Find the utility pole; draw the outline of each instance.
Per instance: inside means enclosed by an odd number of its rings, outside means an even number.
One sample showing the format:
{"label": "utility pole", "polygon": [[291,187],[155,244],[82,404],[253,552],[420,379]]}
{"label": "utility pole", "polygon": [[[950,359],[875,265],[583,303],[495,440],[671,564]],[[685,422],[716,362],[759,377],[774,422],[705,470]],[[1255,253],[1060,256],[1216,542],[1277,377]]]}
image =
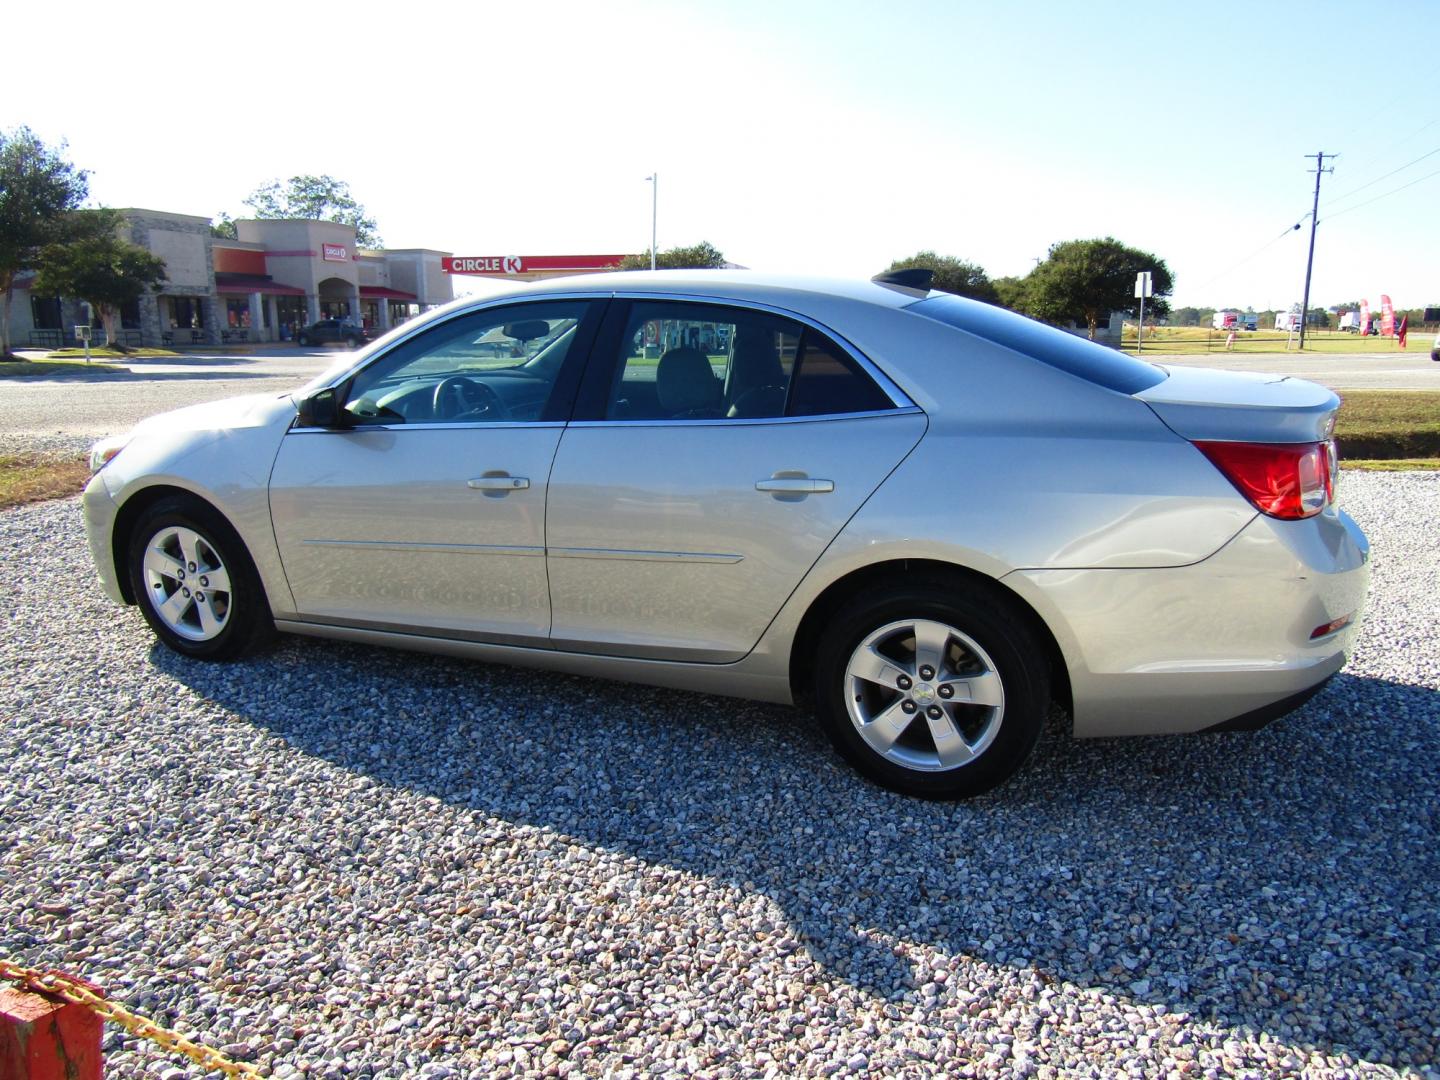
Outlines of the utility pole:
{"label": "utility pole", "polygon": [[657,240],[658,218],[658,171],[645,178],[652,183],[652,241],[650,253],[650,270],[655,271],[657,267]]}
{"label": "utility pole", "polygon": [[[1300,317],[1300,331],[1299,350],[1303,351],[1305,343],[1306,325],[1307,325],[1316,228],[1318,224],[1318,203],[1322,173],[1333,172],[1333,166],[1328,169],[1324,167],[1325,154],[1323,150],[1314,155],[1305,156],[1317,160],[1315,193],[1311,217],[1312,223],[1306,274]],[[1337,158],[1339,154],[1331,154],[1331,158]]]}

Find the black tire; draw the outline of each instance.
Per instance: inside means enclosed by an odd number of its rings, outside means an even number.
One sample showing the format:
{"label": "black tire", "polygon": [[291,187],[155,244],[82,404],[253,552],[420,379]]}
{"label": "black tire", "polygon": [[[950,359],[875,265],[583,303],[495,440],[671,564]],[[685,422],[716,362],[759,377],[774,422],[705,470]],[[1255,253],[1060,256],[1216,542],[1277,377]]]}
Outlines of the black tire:
{"label": "black tire", "polygon": [[[951,800],[979,795],[1010,778],[1026,760],[1040,735],[1049,705],[1049,667],[1045,652],[1027,622],[997,589],[938,579],[872,589],[853,598],[836,613],[819,639],[815,678],[815,698],[819,720],[835,748],[863,775],[894,791],[921,798]],[[943,702],[932,696],[946,676],[943,671],[922,682],[919,661],[904,661],[904,629],[894,631],[880,643],[901,658],[896,663],[915,678],[909,693],[868,681],[855,684],[862,694],[851,695],[846,672],[852,656],[872,635],[912,620],[940,624],[959,633],[948,638],[950,679],[977,671],[993,688],[996,675],[1004,697],[999,707],[959,704],[958,696]],[[917,709],[904,732],[893,744],[894,754],[881,753],[861,734],[860,723],[892,705],[902,706],[909,697]],[[967,762],[946,767],[924,712],[933,706],[946,709],[936,723],[964,736],[967,746],[981,746]],[[893,760],[897,754],[920,762],[934,756],[933,772]],[[972,652],[960,638],[979,648]],[[858,717],[851,715],[852,698]]]}
{"label": "black tire", "polygon": [[359,347],[360,339],[356,337],[350,337],[346,339],[347,346],[352,350],[353,350]]}
{"label": "black tire", "polygon": [[297,343],[301,346],[309,346],[311,342],[309,336],[303,333],[297,336]]}
{"label": "black tire", "polygon": [[[275,633],[273,619],[259,576],[245,546],[228,522],[209,505],[193,497],[178,496],[161,499],[141,513],[127,542],[127,569],[137,605],[157,637],[173,651],[192,658],[211,660],[230,660],[269,644]],[[188,575],[184,582],[162,575],[157,583],[145,567],[146,554],[151,542],[167,531],[187,530],[199,539],[207,556],[215,557],[228,576],[229,590],[216,590],[206,597],[202,589],[211,587],[203,565],[178,568]],[[195,585],[196,602],[189,605],[185,614],[197,623],[187,628],[192,637],[176,631],[158,611],[160,595],[172,595],[182,586]],[[220,631],[206,638],[198,614],[200,602],[208,604],[212,619],[220,612]]]}

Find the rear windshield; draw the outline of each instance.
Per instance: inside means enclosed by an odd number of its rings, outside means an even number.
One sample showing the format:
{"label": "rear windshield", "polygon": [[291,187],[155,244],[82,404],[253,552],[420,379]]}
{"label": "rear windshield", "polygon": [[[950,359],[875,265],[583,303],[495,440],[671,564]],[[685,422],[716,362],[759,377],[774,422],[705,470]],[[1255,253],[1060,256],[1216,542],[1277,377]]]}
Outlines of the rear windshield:
{"label": "rear windshield", "polygon": [[991,341],[1100,386],[1126,394],[1135,394],[1162,382],[1167,376],[1162,369],[1119,351],[1113,350],[998,307],[943,293],[912,305],[905,309]]}

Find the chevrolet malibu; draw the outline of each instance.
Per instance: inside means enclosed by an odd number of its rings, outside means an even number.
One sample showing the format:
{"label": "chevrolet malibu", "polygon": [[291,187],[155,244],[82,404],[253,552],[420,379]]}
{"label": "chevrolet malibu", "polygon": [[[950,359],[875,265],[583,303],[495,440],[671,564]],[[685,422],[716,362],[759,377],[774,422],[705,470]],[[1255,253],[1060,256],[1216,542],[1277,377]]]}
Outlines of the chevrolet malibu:
{"label": "chevrolet malibu", "polygon": [[95,448],[84,503],[90,546],[107,594],[137,607],[165,645],[197,660],[234,658],[282,631],[812,707],[837,750],[867,777],[902,792],[936,799],[974,795],[1008,778],[1027,758],[1055,701],[1080,737],[1251,729],[1297,707],[1342,666],[1357,634],[1369,569],[1366,537],[1336,506],[1335,395],[1309,381],[1155,366],[993,307],[932,291],[924,271],[842,282],[721,271],[671,271],[550,280],[496,299],[459,301],[400,327],[294,394],[233,399],[165,414]]}

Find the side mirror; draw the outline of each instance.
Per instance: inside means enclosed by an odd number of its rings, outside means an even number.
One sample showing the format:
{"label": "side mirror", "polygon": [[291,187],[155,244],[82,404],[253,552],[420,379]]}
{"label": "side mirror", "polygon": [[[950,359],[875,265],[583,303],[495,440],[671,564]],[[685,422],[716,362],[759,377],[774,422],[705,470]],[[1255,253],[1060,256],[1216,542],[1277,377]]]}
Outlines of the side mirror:
{"label": "side mirror", "polygon": [[333,387],[320,390],[298,402],[298,411],[297,426],[306,427],[335,428],[340,426],[340,410],[336,391]]}

